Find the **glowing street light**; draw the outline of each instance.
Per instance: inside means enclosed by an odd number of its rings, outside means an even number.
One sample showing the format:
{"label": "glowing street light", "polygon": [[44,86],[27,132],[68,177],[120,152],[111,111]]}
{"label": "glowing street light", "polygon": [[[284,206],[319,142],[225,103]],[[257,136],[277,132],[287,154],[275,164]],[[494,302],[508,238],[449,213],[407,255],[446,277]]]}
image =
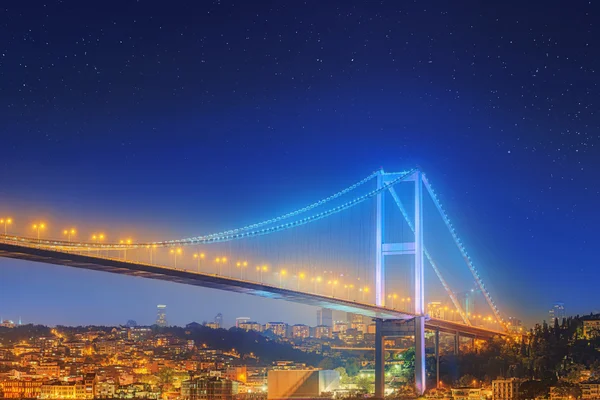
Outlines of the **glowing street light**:
{"label": "glowing street light", "polygon": [[349,300],[350,298],[350,290],[354,288],[354,285],[352,284],[348,284],[344,285],[344,288],[348,289],[347,290],[347,296]]}
{"label": "glowing street light", "polygon": [[310,280],[314,282],[314,292],[316,293],[318,292],[317,288],[318,282],[319,284],[322,280],[322,277],[320,276],[315,277],[317,278],[313,278]]}
{"label": "glowing street light", "polygon": [[236,263],[236,267],[240,269],[240,280],[243,279],[243,268],[247,267],[248,264],[247,261],[239,261]]}
{"label": "glowing street light", "polygon": [[215,263],[219,264],[218,265],[219,270],[219,274],[217,275],[221,275],[222,269],[222,264],[224,264],[227,262],[227,258],[225,257],[218,257],[215,259]]}
{"label": "glowing street light", "polygon": [[43,223],[38,223],[33,225],[33,230],[36,231],[37,235],[37,239],[40,240],[40,232],[46,228],[45,224]]}
{"label": "glowing street light", "polygon": [[332,289],[332,293],[331,295],[333,298],[335,294],[334,289],[335,291],[335,286],[337,286],[338,282],[337,280],[331,280],[326,283],[329,285],[331,285]]}
{"label": "glowing street light", "polygon": [[263,266],[258,266],[257,265],[256,270],[259,275],[260,284],[261,283],[263,283],[263,272],[267,272],[268,270],[268,266],[266,265],[261,265]]}
{"label": "glowing street light", "polygon": [[280,287],[282,287],[283,278],[287,273],[288,272],[284,269],[282,269],[279,274],[280,282]]}
{"label": "glowing street light", "polygon": [[[133,242],[132,241],[131,239],[127,239],[125,240],[121,240],[118,242],[122,245],[129,245]],[[126,260],[127,250],[127,246],[124,246],[124,260]],[[104,237],[104,235],[102,235],[102,240]]]}
{"label": "glowing street light", "polygon": [[197,259],[197,272],[200,272],[200,266],[201,260],[205,258],[205,254],[203,253],[194,253],[193,256],[194,259]]}
{"label": "glowing street light", "polygon": [[368,293],[369,291],[369,287],[366,286],[359,289],[359,290],[361,293],[361,300],[364,304],[364,299],[365,293]]}
{"label": "glowing street light", "polygon": [[0,220],[0,224],[3,224],[4,226],[4,234],[6,237],[7,233],[7,225],[11,225],[13,221],[12,222],[12,218],[3,218],[1,219]]}
{"label": "glowing street light", "polygon": [[306,274],[304,272],[300,272],[298,275],[297,284],[297,290],[300,290],[300,282],[306,278]]}
{"label": "glowing street light", "polygon": [[76,234],[76,232],[75,228],[70,228],[72,229],[66,229],[63,231],[63,235],[67,236],[68,243],[69,242],[71,242],[71,238]]}
{"label": "glowing street light", "polygon": [[147,245],[147,247],[149,250],[150,260],[150,264],[153,264],[153,255],[154,251],[157,246],[156,244],[150,244],[152,245]]}
{"label": "glowing street light", "polygon": [[177,268],[177,256],[182,254],[182,249],[180,248],[176,248],[178,249],[171,249],[169,253],[174,255],[174,268]]}
{"label": "glowing street light", "polygon": [[392,309],[395,309],[394,304],[394,300],[398,297],[396,293],[392,294],[391,294],[387,296],[389,300],[390,298],[392,302]]}

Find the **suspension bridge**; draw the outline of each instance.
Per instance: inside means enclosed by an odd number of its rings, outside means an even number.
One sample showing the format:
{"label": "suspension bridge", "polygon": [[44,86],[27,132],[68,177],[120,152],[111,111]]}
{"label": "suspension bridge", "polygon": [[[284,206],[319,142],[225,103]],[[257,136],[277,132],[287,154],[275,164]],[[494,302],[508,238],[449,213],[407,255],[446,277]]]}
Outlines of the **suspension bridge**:
{"label": "suspension bridge", "polygon": [[[425,392],[425,330],[435,331],[435,351],[439,361],[439,332],[454,334],[457,352],[460,337],[486,339],[509,334],[508,327],[426,176],[418,169],[389,173],[381,169],[339,192],[292,212],[238,228],[189,238],[162,241],[106,240],[105,234],[92,234],[87,241],[74,240],[78,233],[74,228],[64,229],[62,239],[45,237],[45,223],[33,224],[33,235],[14,234],[7,229],[12,219],[1,219],[5,232],[0,237],[0,257],[64,266],[205,287],[275,299],[279,299],[367,316],[376,321],[375,355],[376,373],[375,396],[382,399],[384,391],[384,338],[392,336],[414,336],[416,353],[415,362],[415,382],[417,394]],[[486,317],[470,309],[458,290],[452,290],[453,284],[476,290],[491,315]],[[426,213],[428,223],[437,217],[439,227],[431,227],[435,234],[428,236],[423,222]],[[445,264],[456,264],[456,258],[463,264],[463,276]],[[440,228],[447,232],[448,243],[440,245]],[[452,251],[456,253],[454,259],[445,256]]]}

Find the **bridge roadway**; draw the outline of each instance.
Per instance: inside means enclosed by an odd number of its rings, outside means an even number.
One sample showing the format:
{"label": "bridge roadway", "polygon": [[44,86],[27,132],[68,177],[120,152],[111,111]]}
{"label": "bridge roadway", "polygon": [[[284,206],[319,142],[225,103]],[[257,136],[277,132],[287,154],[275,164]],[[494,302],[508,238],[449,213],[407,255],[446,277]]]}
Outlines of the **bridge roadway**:
{"label": "bridge roadway", "polygon": [[[410,320],[416,316],[410,313],[336,297],[299,291],[272,285],[183,269],[98,256],[79,254],[44,248],[0,242],[0,257],[43,263],[152,279],[223,290],[274,299],[279,299],[314,306],[354,313],[377,319],[390,320]],[[428,318],[425,324],[426,329],[475,338],[489,338],[506,333],[433,318]]]}

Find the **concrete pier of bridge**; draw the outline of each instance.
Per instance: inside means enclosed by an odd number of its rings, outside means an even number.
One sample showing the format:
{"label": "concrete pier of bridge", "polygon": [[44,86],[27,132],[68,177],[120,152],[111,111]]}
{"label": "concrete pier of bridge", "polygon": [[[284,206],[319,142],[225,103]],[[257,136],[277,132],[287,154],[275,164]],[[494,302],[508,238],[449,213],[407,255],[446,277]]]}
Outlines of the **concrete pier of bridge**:
{"label": "concrete pier of bridge", "polygon": [[[426,350],[425,341],[425,323],[429,318],[425,316],[418,316],[408,320],[399,320],[375,319],[376,330],[375,335],[375,399],[381,399],[385,398],[385,339],[391,337],[400,337],[413,336],[415,340],[415,393],[420,396],[425,392],[427,376],[425,369]],[[460,351],[460,341],[462,337],[470,339],[471,350],[475,352],[475,339],[490,339],[495,336],[494,332],[481,331],[471,327],[465,327],[462,331],[451,329],[441,324],[436,327],[429,324],[427,329],[433,331],[434,335],[433,340],[436,370],[436,388],[440,386],[440,333],[453,336],[453,354],[458,355]]]}

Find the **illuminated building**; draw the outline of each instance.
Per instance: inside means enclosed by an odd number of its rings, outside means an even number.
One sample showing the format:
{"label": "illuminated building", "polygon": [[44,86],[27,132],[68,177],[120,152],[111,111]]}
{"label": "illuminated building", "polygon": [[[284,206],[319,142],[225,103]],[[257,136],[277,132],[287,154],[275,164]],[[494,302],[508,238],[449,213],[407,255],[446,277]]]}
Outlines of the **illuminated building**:
{"label": "illuminated building", "polygon": [[347,322],[352,325],[352,324],[356,324],[363,323],[363,316],[359,314],[351,313],[347,313]]}
{"label": "illuminated building", "polygon": [[46,377],[52,378],[56,378],[60,377],[60,366],[55,362],[43,362],[34,368],[37,375],[40,375]]}
{"label": "illuminated building", "polygon": [[452,395],[452,400],[479,400],[486,397],[482,397],[482,388],[457,388],[455,389],[451,389]]}
{"label": "illuminated building", "polygon": [[168,324],[167,325],[166,310],[167,305],[157,305],[157,314],[156,325],[160,327],[166,327]]}
{"label": "illuminated building", "polygon": [[560,302],[555,302],[549,312],[549,321],[550,325],[554,324],[555,319],[558,319],[558,323],[561,324],[563,319],[566,318],[565,307],[564,303]]}
{"label": "illuminated building", "polygon": [[308,325],[301,324],[297,324],[292,326],[292,336],[295,338],[303,338],[301,339],[308,338],[310,335],[310,329]]}
{"label": "illuminated building", "polygon": [[40,399],[77,399],[75,400],[93,399],[93,393],[90,395],[86,394],[86,388],[83,382],[54,382],[50,383],[44,384],[41,387]]}
{"label": "illuminated building", "polygon": [[3,392],[4,399],[9,398],[17,399],[30,398],[38,398],[41,393],[41,387],[43,382],[40,380],[23,380],[9,379],[11,380],[1,381],[0,384],[0,392]]}
{"label": "illuminated building", "polygon": [[226,378],[233,381],[238,381],[246,384],[248,375],[246,366],[237,366],[235,367],[230,367],[225,371],[224,376]]}
{"label": "illuminated building", "polygon": [[330,338],[332,333],[332,328],[328,326],[322,325],[315,327],[315,338],[321,339],[324,338]]}
{"label": "illuminated building", "polygon": [[249,317],[237,317],[236,320],[236,328],[239,328],[241,323],[243,323],[247,322],[251,320]]}
{"label": "illuminated building", "polygon": [[326,392],[331,393],[339,387],[340,379],[339,372],[331,370],[274,370],[268,372],[268,386],[267,400],[301,399],[321,398],[321,394]]}
{"label": "illuminated building", "polygon": [[518,333],[523,332],[523,330],[522,321],[514,317],[509,317],[508,320],[508,326],[509,330],[513,333]]}
{"label": "illuminated building", "polygon": [[205,326],[210,328],[213,329],[219,329],[220,327],[218,323],[214,322],[207,322],[206,321]]}
{"label": "illuminated building", "polygon": [[218,325],[216,326],[219,328],[223,328],[223,315],[220,313],[219,313],[215,316],[214,321],[214,323]]}
{"label": "illuminated building", "polygon": [[200,377],[191,379],[182,383],[182,393],[185,382],[185,394],[189,393],[189,397],[182,396],[183,399],[190,400],[233,400],[238,393],[238,382],[215,376],[210,377]]}
{"label": "illuminated building", "polygon": [[476,314],[476,299],[478,295],[482,295],[480,288],[476,288],[465,292],[457,293],[457,298],[461,306],[465,313],[473,315]]}
{"label": "illuminated building", "polygon": [[338,321],[334,323],[333,328],[333,333],[341,333],[345,332],[348,328],[348,323]]}
{"label": "illuminated building", "polygon": [[102,399],[111,399],[115,397],[116,390],[117,386],[114,381],[110,380],[108,381],[104,381],[96,383],[95,392],[95,397]]}
{"label": "illuminated building", "polygon": [[322,325],[332,327],[333,325],[333,310],[325,308],[320,308],[322,309],[317,310],[317,326]]}
{"label": "illuminated building", "polygon": [[140,341],[145,339],[151,336],[152,332],[151,328],[145,327],[133,327],[128,330],[128,331],[127,335],[130,340],[136,341]]}
{"label": "illuminated building", "polygon": [[2,320],[4,321],[0,321],[0,327],[9,328],[13,328],[16,326],[14,322],[11,320]]}
{"label": "illuminated building", "polygon": [[267,322],[265,326],[265,330],[269,330],[274,334],[281,337],[286,337],[287,331],[287,324],[282,322]]}
{"label": "illuminated building", "polygon": [[583,335],[588,339],[596,338],[596,337],[600,336],[600,318],[587,318],[583,320]]}
{"label": "illuminated building", "polygon": [[367,331],[366,333],[375,335],[374,334],[376,333],[376,324],[372,323],[367,326]]}
{"label": "illuminated building", "polygon": [[596,380],[594,381],[588,381],[580,383],[579,385],[582,391],[582,399],[585,400],[600,399],[600,380]]}
{"label": "illuminated building", "polygon": [[238,328],[241,329],[248,331],[252,331],[261,332],[262,330],[262,325],[257,322],[253,321],[247,321],[239,323]]}
{"label": "illuminated building", "polygon": [[516,378],[512,378],[508,379],[492,380],[492,400],[518,400],[519,396],[520,380]]}

